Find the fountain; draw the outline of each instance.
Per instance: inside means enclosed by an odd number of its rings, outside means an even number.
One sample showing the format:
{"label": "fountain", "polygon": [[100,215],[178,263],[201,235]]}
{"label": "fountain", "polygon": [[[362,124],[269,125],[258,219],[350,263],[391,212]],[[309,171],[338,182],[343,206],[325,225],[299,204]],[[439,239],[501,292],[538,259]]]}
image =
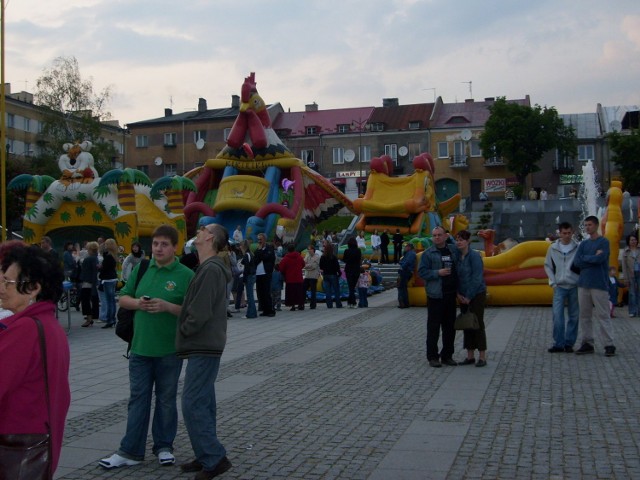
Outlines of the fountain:
{"label": "fountain", "polygon": [[598,186],[596,180],[595,170],[591,160],[588,160],[583,167],[583,182],[582,191],[583,209],[585,216],[597,215],[597,208]]}
{"label": "fountain", "polygon": [[522,213],[526,213],[526,207],[524,203],[521,205],[521,209]]}

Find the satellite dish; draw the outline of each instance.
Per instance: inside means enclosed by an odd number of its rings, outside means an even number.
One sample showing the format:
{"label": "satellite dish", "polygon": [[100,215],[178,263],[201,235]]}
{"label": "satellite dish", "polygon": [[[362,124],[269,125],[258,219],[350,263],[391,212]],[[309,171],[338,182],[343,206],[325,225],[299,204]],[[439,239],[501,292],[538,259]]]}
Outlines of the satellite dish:
{"label": "satellite dish", "polygon": [[344,152],[344,161],[348,163],[351,163],[355,158],[355,153],[353,150],[349,149]]}
{"label": "satellite dish", "polygon": [[408,154],[408,148],[405,146],[401,146],[398,150],[399,155],[404,157],[405,156]]}
{"label": "satellite dish", "polygon": [[472,137],[472,133],[469,129],[465,129],[461,131],[460,136],[463,141],[469,141]]}
{"label": "satellite dish", "polygon": [[611,130],[614,132],[619,132],[622,130],[622,126],[621,122],[617,120],[612,120],[609,125]]}
{"label": "satellite dish", "polygon": [[205,140],[201,138],[199,139],[198,139],[196,143],[196,147],[198,150],[202,150],[203,149],[205,144]]}
{"label": "satellite dish", "polygon": [[154,159],[154,164],[157,166],[159,166],[163,164],[163,160],[162,157],[159,156]]}

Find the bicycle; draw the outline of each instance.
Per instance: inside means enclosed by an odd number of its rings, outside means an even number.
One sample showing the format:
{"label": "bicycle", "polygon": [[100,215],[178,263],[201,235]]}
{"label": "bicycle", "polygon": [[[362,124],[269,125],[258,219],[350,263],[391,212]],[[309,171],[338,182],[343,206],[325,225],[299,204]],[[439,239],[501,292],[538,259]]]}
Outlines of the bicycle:
{"label": "bicycle", "polygon": [[79,291],[74,285],[68,292],[64,291],[57,303],[57,307],[59,311],[63,312],[67,311],[69,307],[69,303],[76,308],[76,312],[80,310],[80,304]]}

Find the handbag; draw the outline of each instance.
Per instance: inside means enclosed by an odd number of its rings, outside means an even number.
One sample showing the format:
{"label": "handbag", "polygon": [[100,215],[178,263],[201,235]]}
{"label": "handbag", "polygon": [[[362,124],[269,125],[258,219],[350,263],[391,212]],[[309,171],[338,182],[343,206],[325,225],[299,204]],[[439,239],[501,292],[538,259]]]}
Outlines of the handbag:
{"label": "handbag", "polygon": [[468,312],[461,313],[456,317],[454,325],[455,330],[477,330],[480,328],[478,319],[476,314],[470,311],[466,311]]}
{"label": "handbag", "polygon": [[[116,335],[129,344],[124,358],[129,358],[129,352],[134,333],[134,324],[135,310],[131,310],[123,307],[119,307],[116,315],[117,319],[115,330]],[[134,289],[134,296],[140,281],[146,272],[149,265],[149,260],[144,259],[141,263],[136,279]]]}
{"label": "handbag", "polygon": [[52,452],[50,422],[50,404],[47,365],[46,346],[43,327],[39,319],[33,318],[37,325],[44,372],[45,393],[48,413],[47,433],[41,434],[0,434],[0,480],[49,480],[53,477],[52,466]]}

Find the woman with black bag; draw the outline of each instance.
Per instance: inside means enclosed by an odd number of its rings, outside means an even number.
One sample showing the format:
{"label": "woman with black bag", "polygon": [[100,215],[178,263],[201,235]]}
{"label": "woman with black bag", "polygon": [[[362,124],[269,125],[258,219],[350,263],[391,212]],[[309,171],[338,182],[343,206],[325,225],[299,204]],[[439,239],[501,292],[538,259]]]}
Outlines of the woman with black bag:
{"label": "woman with black bag", "polygon": [[[458,275],[458,288],[457,299],[463,313],[469,311],[473,312],[477,317],[479,328],[472,330],[468,329],[463,331],[464,338],[463,346],[467,351],[467,358],[458,365],[468,365],[475,364],[477,368],[486,366],[486,351],[487,347],[485,327],[483,319],[486,300],[486,286],[483,276],[483,264],[479,253],[470,248],[471,233],[465,229],[456,234],[456,245],[460,253],[460,259],[456,267]],[[475,350],[479,350],[479,358],[477,363],[474,356]]]}
{"label": "woman with black bag", "polygon": [[0,439],[0,479],[35,480],[52,478],[57,466],[60,454],[66,417],[70,402],[70,391],[68,378],[70,355],[66,335],[55,315],[56,304],[62,293],[63,271],[59,263],[39,247],[20,245],[11,248],[2,258],[2,271],[0,275],[0,298],[3,308],[12,311],[14,315],[0,320]]}

